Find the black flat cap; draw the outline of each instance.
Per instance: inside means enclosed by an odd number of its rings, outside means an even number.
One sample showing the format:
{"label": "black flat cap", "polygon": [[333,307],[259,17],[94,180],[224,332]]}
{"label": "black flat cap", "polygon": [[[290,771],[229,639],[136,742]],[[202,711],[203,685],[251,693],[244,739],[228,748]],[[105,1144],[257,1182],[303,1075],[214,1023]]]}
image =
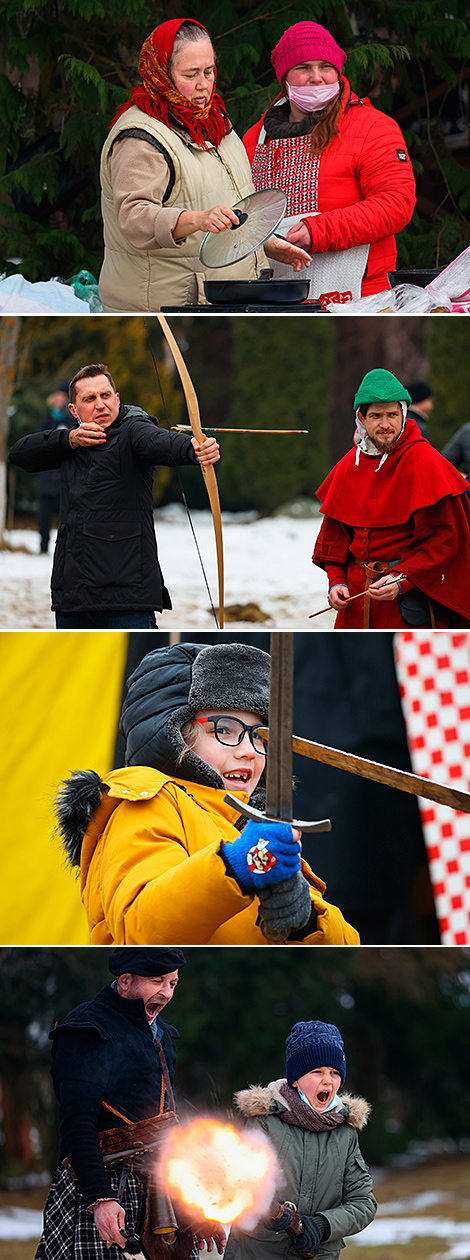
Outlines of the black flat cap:
{"label": "black flat cap", "polygon": [[122,947],[114,950],[109,959],[109,969],[113,975],[118,976],[126,973],[149,977],[166,975],[186,965],[185,955],[179,949],[160,948]]}

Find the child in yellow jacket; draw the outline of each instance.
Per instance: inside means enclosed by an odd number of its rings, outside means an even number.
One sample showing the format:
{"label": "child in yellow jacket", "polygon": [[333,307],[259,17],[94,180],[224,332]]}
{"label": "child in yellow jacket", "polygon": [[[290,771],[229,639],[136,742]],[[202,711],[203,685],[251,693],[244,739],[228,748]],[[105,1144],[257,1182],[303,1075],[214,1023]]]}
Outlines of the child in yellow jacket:
{"label": "child in yellow jacket", "polygon": [[130,678],[120,726],[126,741],[126,767],[101,778],[92,771],[78,772],[61,788],[58,800],[59,823],[69,861],[80,868],[82,899],[86,910],[93,944],[266,944],[270,942],[300,944],[359,944],[358,933],[346,923],[340,911],[324,900],[325,886],[301,856],[300,833],[285,823],[246,822],[224,798],[227,791],[262,807],[266,748],[257,728],[268,723],[270,657],[256,647],[224,642],[210,647],[183,643],[148,653]]}

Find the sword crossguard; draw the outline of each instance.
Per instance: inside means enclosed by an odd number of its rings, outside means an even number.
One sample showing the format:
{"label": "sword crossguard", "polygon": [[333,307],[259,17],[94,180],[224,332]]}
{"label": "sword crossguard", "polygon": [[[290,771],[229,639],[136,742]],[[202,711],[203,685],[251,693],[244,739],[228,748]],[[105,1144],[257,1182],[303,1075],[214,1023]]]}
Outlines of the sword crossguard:
{"label": "sword crossguard", "polygon": [[230,793],[226,793],[224,798],[225,802],[229,804],[244,816],[251,820],[261,823],[274,823],[285,822],[295,828],[305,832],[329,832],[331,829],[331,821],[327,819],[316,821],[309,821],[293,819],[281,819],[270,816],[242,801]]}

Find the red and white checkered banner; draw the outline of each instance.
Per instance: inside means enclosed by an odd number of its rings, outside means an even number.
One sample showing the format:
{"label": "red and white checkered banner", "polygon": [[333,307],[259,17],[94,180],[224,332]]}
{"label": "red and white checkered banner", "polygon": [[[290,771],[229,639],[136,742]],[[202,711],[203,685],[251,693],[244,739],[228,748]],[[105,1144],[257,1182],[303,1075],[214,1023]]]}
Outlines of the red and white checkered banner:
{"label": "red and white checkered banner", "polygon": [[[470,633],[430,632],[415,631],[395,634],[394,639],[396,668],[413,772],[466,791],[470,788]],[[470,944],[470,815],[420,798],[419,804],[442,943],[448,945]]]}

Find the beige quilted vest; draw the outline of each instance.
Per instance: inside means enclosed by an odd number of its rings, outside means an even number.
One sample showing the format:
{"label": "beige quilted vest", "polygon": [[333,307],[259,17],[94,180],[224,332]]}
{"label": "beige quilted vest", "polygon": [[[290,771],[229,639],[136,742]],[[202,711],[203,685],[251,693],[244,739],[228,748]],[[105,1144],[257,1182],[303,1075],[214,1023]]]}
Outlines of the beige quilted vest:
{"label": "beige quilted vest", "polygon": [[[102,151],[101,164],[102,209],[105,253],[99,284],[104,311],[128,311],[151,312],[168,305],[186,305],[205,301],[203,287],[205,270],[198,256],[203,232],[192,234],[174,248],[159,248],[147,251],[138,249],[129,243],[118,225],[107,161],[110,148],[118,135],[127,129],[138,127],[156,137],[170,157],[174,167],[175,181],[166,205],[199,211],[219,204],[234,205],[243,197],[254,191],[248,158],[243,143],[233,130],[222,140],[218,147],[211,146],[205,150],[186,140],[164,124],[133,106],[113,125]],[[208,270],[208,278],[254,279],[256,275],[256,257],[252,255],[241,263],[219,270]],[[266,264],[261,250],[258,267]]]}

